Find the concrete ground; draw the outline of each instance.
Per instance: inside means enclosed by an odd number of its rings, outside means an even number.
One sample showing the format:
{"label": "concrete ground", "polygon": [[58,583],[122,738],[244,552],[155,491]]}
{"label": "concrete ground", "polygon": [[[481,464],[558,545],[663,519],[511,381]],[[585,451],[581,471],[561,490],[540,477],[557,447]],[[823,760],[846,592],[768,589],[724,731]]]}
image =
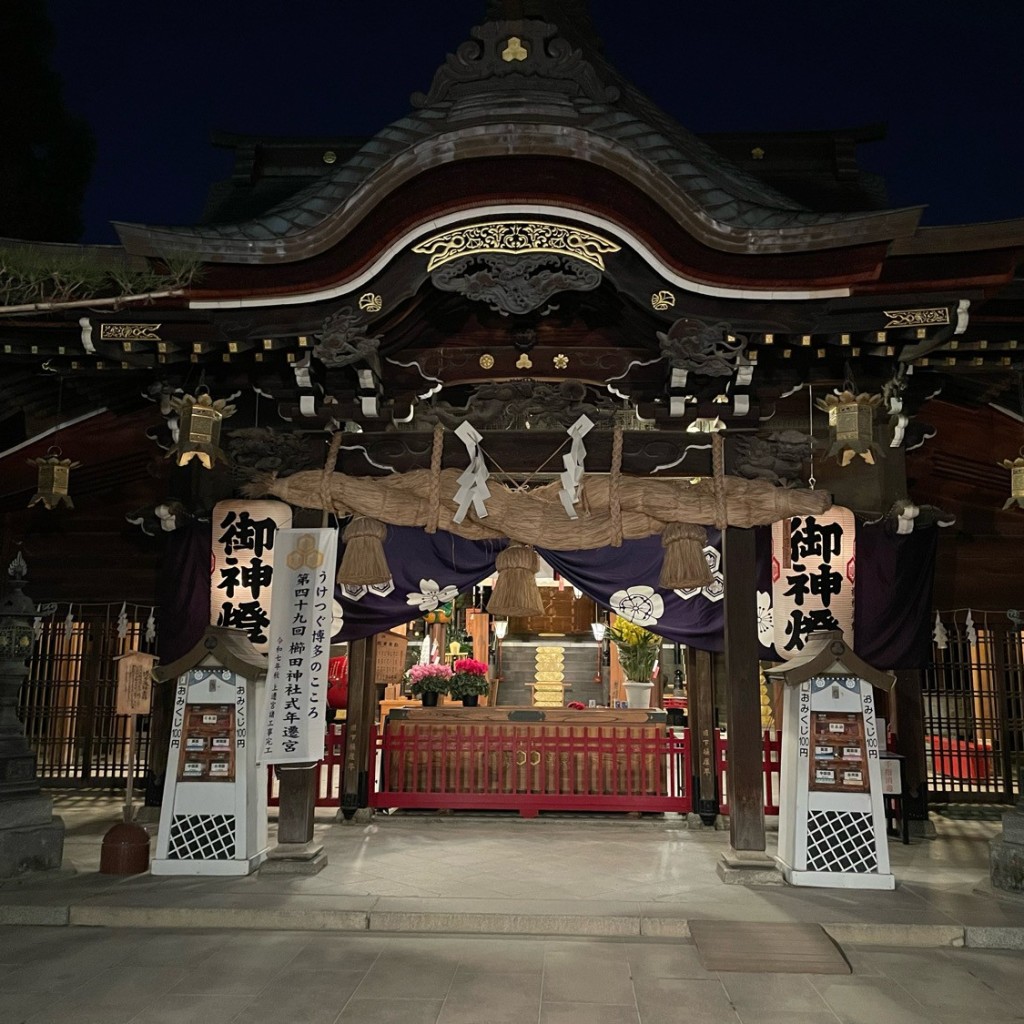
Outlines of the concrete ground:
{"label": "concrete ground", "polygon": [[[934,817],[938,838],[890,845],[895,892],[727,886],[714,871],[729,834],[688,830],[683,819],[385,815],[365,824],[339,824],[324,816],[315,828],[328,853],[328,866],[316,876],[258,874],[247,878],[114,876],[98,875],[101,836],[120,819],[116,797],[60,793],[56,808],[67,822],[65,873],[0,883],[0,1020],[6,1024],[224,1021],[301,1024],[357,1022],[656,1024],[663,1021],[903,1024],[961,1020],[969,1014],[995,1021],[1024,1019],[1024,899],[996,893],[987,882],[988,845],[999,821]],[[690,936],[689,921],[818,922],[837,943],[853,970],[849,975],[777,974],[706,970]]]}

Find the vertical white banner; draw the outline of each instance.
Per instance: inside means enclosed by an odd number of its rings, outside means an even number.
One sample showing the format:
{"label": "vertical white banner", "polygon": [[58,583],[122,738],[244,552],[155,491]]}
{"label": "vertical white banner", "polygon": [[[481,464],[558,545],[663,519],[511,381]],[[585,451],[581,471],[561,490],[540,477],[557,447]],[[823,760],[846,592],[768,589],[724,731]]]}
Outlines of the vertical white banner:
{"label": "vertical white banner", "polygon": [[269,665],[261,735],[259,763],[266,764],[316,762],[323,758],[328,664],[332,625],[332,612],[336,567],[337,535],[336,529],[282,529],[276,534],[276,559],[270,629]]}

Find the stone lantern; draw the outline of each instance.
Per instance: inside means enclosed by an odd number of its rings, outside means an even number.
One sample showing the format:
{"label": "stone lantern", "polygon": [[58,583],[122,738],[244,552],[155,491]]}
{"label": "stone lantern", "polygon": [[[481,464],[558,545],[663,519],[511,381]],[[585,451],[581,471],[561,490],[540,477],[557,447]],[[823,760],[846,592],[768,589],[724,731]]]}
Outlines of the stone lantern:
{"label": "stone lantern", "polygon": [[23,591],[27,574],[27,566],[20,552],[7,570],[8,581],[0,601],[0,879],[11,878],[28,871],[56,869],[62,865],[64,825],[61,819],[53,815],[52,799],[41,792],[36,772],[35,756],[29,745],[17,713],[19,694],[27,676],[27,665],[34,643],[34,619],[38,611],[32,600]]}

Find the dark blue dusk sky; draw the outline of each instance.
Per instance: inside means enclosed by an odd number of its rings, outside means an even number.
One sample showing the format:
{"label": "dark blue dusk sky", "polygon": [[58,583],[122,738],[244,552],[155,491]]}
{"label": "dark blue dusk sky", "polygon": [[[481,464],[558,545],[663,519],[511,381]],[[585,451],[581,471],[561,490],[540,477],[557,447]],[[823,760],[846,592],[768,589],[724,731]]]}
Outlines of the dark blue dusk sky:
{"label": "dark blue dusk sky", "polygon": [[[593,16],[610,59],[666,110],[694,132],[828,129],[886,122],[888,140],[860,148],[863,165],[887,177],[892,206],[928,204],[927,223],[956,223],[1024,217],[1024,4],[1017,0],[900,0],[816,4],[733,0],[713,4],[663,0],[591,0]],[[428,89],[434,70],[482,18],[485,0],[294,0],[290,3],[179,0],[162,6],[131,0],[49,0],[47,7],[57,35],[53,62],[64,81],[66,103],[90,122],[96,135],[97,159],[86,203],[86,241],[114,242],[109,220],[192,224],[200,214],[209,183],[228,174],[228,157],[208,144],[212,131],[276,135],[369,134],[408,111],[411,92]]]}

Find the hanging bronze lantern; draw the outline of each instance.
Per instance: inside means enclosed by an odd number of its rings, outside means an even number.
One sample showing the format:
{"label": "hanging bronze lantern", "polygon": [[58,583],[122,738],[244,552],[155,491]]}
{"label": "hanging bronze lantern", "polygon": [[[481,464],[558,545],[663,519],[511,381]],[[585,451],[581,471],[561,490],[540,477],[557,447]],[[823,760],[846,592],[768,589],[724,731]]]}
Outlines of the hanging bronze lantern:
{"label": "hanging bronze lantern", "polygon": [[1003,506],[1004,511],[1015,505],[1024,509],[1024,447],[1015,460],[1004,459],[999,465],[1011,472],[1011,495]]}
{"label": "hanging bronze lantern", "polygon": [[219,446],[222,421],[234,414],[237,408],[224,399],[213,401],[208,391],[201,388],[196,396],[187,395],[170,399],[172,407],[179,415],[179,426],[177,444],[171,449],[171,453],[177,453],[177,464],[182,467],[195,458],[207,469],[211,469],[215,461],[228,462]]}
{"label": "hanging bronze lantern", "polygon": [[69,494],[69,478],[71,470],[79,467],[80,463],[61,458],[62,452],[60,448],[51,447],[45,456],[27,460],[28,465],[35,465],[38,469],[37,492],[29,501],[28,508],[40,502],[50,511],[62,503],[71,508],[75,508]]}
{"label": "hanging bronze lantern", "polygon": [[816,406],[828,414],[831,445],[826,457],[838,457],[841,466],[848,466],[857,455],[873,466],[876,456],[884,457],[884,452],[874,439],[874,420],[875,412],[882,402],[882,396],[863,393],[856,395],[849,389],[816,401]]}

